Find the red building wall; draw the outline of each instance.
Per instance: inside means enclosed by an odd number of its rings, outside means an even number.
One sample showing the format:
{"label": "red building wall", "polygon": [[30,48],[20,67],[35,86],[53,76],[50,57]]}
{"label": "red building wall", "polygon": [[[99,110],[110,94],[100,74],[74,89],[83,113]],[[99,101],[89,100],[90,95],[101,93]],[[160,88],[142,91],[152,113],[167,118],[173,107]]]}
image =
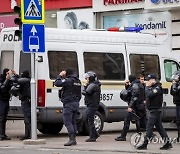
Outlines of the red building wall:
{"label": "red building wall", "polygon": [[[92,0],[45,0],[45,9],[48,10],[60,9],[73,8],[77,8],[92,7]],[[10,13],[14,11],[12,10],[11,9],[11,0],[0,0],[0,13]],[[16,0],[17,4],[20,5],[20,0]]]}

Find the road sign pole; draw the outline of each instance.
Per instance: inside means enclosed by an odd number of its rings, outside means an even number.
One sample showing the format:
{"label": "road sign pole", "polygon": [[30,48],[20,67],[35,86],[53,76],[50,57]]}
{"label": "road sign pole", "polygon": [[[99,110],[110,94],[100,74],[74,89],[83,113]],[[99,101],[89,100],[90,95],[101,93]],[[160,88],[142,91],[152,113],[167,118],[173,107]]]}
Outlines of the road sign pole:
{"label": "road sign pole", "polygon": [[37,140],[37,116],[36,101],[36,88],[35,73],[35,53],[32,52],[31,55],[31,139],[33,140]]}

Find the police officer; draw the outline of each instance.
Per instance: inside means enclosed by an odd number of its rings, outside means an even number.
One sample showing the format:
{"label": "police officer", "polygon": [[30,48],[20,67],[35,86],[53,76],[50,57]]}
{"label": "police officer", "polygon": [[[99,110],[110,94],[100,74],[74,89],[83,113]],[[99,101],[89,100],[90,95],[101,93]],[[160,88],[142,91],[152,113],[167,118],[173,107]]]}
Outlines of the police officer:
{"label": "police officer", "polygon": [[177,141],[180,142],[180,71],[176,71],[172,76],[173,82],[172,80],[171,92],[170,92],[172,96],[173,94],[173,101],[176,106],[176,121],[178,134]]}
{"label": "police officer", "polygon": [[148,81],[146,83],[146,104],[148,112],[148,119],[146,129],[146,133],[143,144],[136,148],[139,150],[146,149],[147,149],[147,145],[148,143],[152,138],[153,131],[154,125],[164,141],[166,143],[159,149],[164,150],[166,150],[172,148],[172,144],[169,141],[168,135],[162,125],[161,116],[161,111],[163,99],[163,94],[161,84],[156,80],[156,76],[153,74],[149,74],[147,78]]}
{"label": "police officer", "polygon": [[9,92],[11,88],[11,83],[10,79],[13,74],[13,71],[12,71],[7,68],[6,67],[3,71],[3,72],[0,76],[0,141],[5,140],[10,140],[10,138],[5,134],[6,126],[7,117],[9,109],[9,104],[10,94]]}
{"label": "police officer", "polygon": [[86,80],[86,85],[83,91],[82,92],[83,95],[85,95],[85,103],[87,106],[87,117],[89,129],[89,135],[90,137],[85,141],[88,142],[95,142],[96,140],[99,136],[98,132],[96,130],[94,123],[94,118],[95,114],[99,107],[100,98],[101,88],[101,84],[97,78],[96,74],[93,72],[90,71],[86,73],[85,74],[84,76]]}
{"label": "police officer", "polygon": [[76,138],[77,127],[76,124],[76,118],[78,111],[79,106],[79,102],[81,98],[81,83],[77,76],[77,75],[74,74],[72,69],[68,69],[65,71],[61,71],[54,84],[58,87],[62,87],[61,94],[61,100],[63,104],[63,117],[64,123],[67,129],[69,137],[69,141],[68,142],[63,145],[65,146],[77,145]]}
{"label": "police officer", "polygon": [[[144,129],[146,129],[147,118],[146,113],[146,111],[145,104],[144,105],[143,103],[142,108],[143,106],[142,110],[137,110],[139,111],[139,115],[140,119],[139,118],[140,123],[140,127]],[[140,74],[138,77],[139,82],[142,84],[141,88],[143,86],[144,90],[144,104],[145,103],[145,89],[146,86],[144,80],[145,82],[145,78],[143,74]]]}
{"label": "police officer", "polygon": [[21,78],[18,79],[18,85],[20,85],[19,94],[19,100],[21,100],[21,105],[24,117],[25,130],[25,134],[24,136],[20,138],[20,140],[29,139],[31,138],[31,97],[30,82],[31,78],[30,80],[30,75],[28,70],[26,70],[21,73]]}
{"label": "police officer", "polygon": [[142,111],[144,113],[145,108],[144,101],[144,88],[142,84],[141,84],[139,80],[137,80],[135,75],[129,75],[129,80],[125,82],[125,87],[127,90],[129,94],[128,101],[127,99],[128,106],[127,113],[124,122],[124,126],[121,135],[115,138],[116,141],[126,141],[126,136],[129,129],[131,120],[133,120],[135,119],[137,131],[139,133],[141,132],[139,118],[141,117],[139,117]]}

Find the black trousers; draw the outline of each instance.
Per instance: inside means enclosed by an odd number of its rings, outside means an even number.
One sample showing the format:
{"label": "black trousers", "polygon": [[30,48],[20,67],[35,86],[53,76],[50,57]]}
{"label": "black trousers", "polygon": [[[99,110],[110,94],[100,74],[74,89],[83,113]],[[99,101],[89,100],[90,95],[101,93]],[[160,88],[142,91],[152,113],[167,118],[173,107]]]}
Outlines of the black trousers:
{"label": "black trousers", "polygon": [[98,107],[87,107],[87,117],[89,129],[89,132],[90,138],[95,139],[96,139],[97,135],[97,133],[94,122],[94,118],[95,114],[98,109]]}
{"label": "black trousers", "polygon": [[79,107],[79,102],[72,102],[64,104],[63,105],[63,119],[65,126],[67,129],[69,135],[74,134],[78,133],[77,132],[76,120]]}
{"label": "black trousers", "polygon": [[22,113],[23,111],[24,119],[24,123],[26,124],[30,124],[31,126],[31,103],[29,99],[27,99],[22,101],[21,100]]}
{"label": "black trousers", "polygon": [[146,132],[145,141],[147,145],[149,140],[150,141],[152,137],[153,131],[154,126],[155,126],[158,132],[164,141],[167,142],[169,139],[167,134],[164,128],[163,127],[161,117],[161,109],[152,109],[154,110],[150,110],[146,111],[148,112],[148,117],[147,115],[148,119],[146,128]]}
{"label": "black trousers", "polygon": [[131,112],[127,112],[126,115],[124,122],[123,131],[123,132],[127,133],[129,130],[130,124],[132,120],[135,120],[137,132],[140,132],[141,130],[140,126],[140,122],[139,119],[135,116],[136,115]]}
{"label": "black trousers", "polygon": [[9,110],[9,100],[0,100],[0,137],[4,137],[5,135],[6,124],[8,112]]}

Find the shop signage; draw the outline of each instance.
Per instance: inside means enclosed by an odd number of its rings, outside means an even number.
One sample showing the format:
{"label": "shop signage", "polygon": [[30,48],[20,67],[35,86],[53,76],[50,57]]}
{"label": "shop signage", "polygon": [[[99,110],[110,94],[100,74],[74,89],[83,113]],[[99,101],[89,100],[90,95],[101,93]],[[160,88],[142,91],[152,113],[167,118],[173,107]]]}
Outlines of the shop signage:
{"label": "shop signage", "polygon": [[18,25],[14,24],[14,19],[15,17],[16,19],[17,15],[7,15],[3,16],[0,16],[0,33],[3,28],[11,27],[15,27]]}
{"label": "shop signage", "polygon": [[[92,7],[92,0],[45,0],[45,9],[48,10],[64,9],[73,8],[81,8]],[[15,6],[17,5],[20,6],[20,1],[22,0],[0,0],[0,13],[8,13],[13,12],[14,5]],[[42,0],[38,0],[39,2]]]}
{"label": "shop signage", "polygon": [[105,6],[112,5],[124,4],[129,3],[136,3],[144,1],[145,0],[104,0],[104,4]]}
{"label": "shop signage", "polygon": [[160,10],[162,9],[163,11],[166,10],[178,9],[180,6],[180,0],[145,0],[145,7],[143,8],[148,9],[155,9]]}
{"label": "shop signage", "polygon": [[178,0],[152,0],[150,1],[154,4],[165,3],[163,4],[174,3],[179,3],[180,1]]}
{"label": "shop signage", "polygon": [[103,12],[114,11],[127,10],[136,9],[140,9],[144,8],[144,4],[145,0],[92,0],[93,8],[93,12]]}
{"label": "shop signage", "polygon": [[115,16],[103,16],[103,26],[105,26],[101,28],[107,29],[111,27],[140,27],[144,30],[141,31],[141,33],[148,33],[155,36],[158,41],[160,40],[161,41],[165,44],[169,46],[170,46],[171,40],[171,15],[169,12],[165,11],[165,12],[152,13],[132,14],[123,15],[123,14]]}

